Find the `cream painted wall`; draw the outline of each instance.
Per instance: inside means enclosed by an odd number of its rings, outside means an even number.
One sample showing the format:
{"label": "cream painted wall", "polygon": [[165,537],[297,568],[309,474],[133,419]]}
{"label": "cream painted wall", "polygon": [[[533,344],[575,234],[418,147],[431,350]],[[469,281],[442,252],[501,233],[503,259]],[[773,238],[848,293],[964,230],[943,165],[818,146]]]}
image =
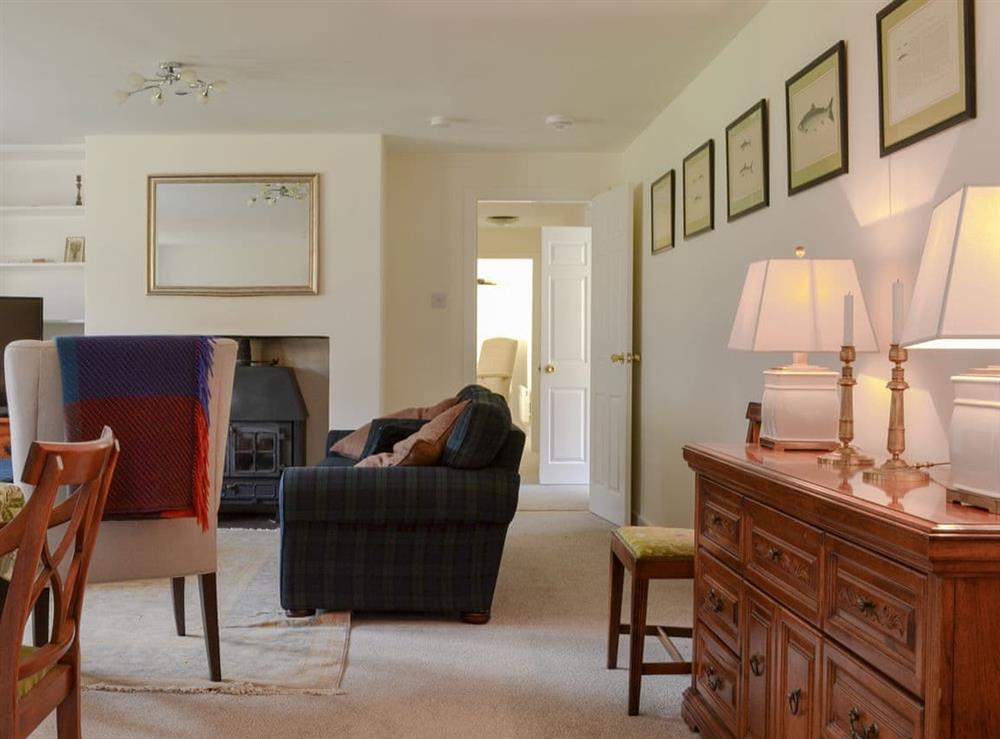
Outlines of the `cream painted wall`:
{"label": "cream painted wall", "polygon": [[[693,479],[681,457],[682,444],[695,440],[740,442],[745,432],[743,414],[747,401],[761,398],[761,369],[788,361],[782,355],[754,355],[728,351],[726,347],[747,264],[756,259],[790,256],[795,244],[805,244],[811,257],[853,257],[883,350],[889,333],[891,282],[899,276],[912,290],[933,205],[965,184],[1000,184],[1000,47],[990,29],[1000,28],[1000,2],[977,2],[979,118],[884,158],[879,158],[875,14],[885,2],[814,0],[810,2],[771,2],[623,154],[626,180],[643,184],[637,203],[641,280],[641,431],[636,440],[641,491],[636,508],[644,521],[689,526],[693,519]],[[839,39],[847,40],[850,149],[850,173],[794,197],[787,196],[784,81]],[[648,187],[652,181],[670,167],[680,170],[683,157],[711,136],[716,144],[716,230],[684,242],[678,221],[677,248],[660,256],[649,255]],[[950,374],[1000,358],[976,353],[931,354],[914,351],[908,366],[907,427],[910,461],[939,461],[948,459],[947,429],[951,412]],[[730,224],[726,224],[724,127],[761,97],[768,97],[770,118],[771,207]],[[860,381],[856,396],[857,442],[866,449],[884,455],[889,361],[882,355],[863,355],[857,365]],[[814,360],[836,367],[835,355],[815,355]]]}
{"label": "cream painted wall", "polygon": [[[379,413],[382,389],[382,227],[383,143],[380,135],[314,135],[91,136],[87,138],[87,244],[86,296],[88,333],[182,333],[328,336],[330,340],[329,381],[330,391],[329,420],[332,427],[355,428]],[[145,295],[146,177],[151,174],[258,173],[320,173],[320,295],[313,296],[218,298]]]}
{"label": "cream painted wall", "polygon": [[[384,405],[389,409],[433,402],[452,393],[474,378],[475,355],[474,330],[476,199],[587,200],[622,181],[619,154],[469,153],[391,151],[387,153],[385,271],[386,380]],[[437,292],[447,296],[447,308],[431,308],[431,296]]]}

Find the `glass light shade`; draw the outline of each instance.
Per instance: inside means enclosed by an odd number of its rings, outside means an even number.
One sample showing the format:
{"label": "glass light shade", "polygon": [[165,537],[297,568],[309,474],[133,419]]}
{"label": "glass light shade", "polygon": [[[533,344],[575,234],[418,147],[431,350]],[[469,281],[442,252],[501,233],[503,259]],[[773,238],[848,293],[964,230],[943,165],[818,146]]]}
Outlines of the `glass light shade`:
{"label": "glass light shade", "polygon": [[227,87],[229,83],[225,80],[218,80],[213,82],[209,85],[212,91],[219,92],[223,92]]}
{"label": "glass light shade", "polygon": [[161,91],[157,90],[151,97],[150,102],[155,106],[161,106],[163,103],[163,96]]}
{"label": "glass light shade", "polygon": [[133,88],[137,88],[142,87],[145,83],[146,79],[142,74],[135,72],[128,74],[127,78],[128,84]]}
{"label": "glass light shade", "polygon": [[207,104],[209,100],[208,90],[206,89],[199,93],[198,94],[198,98],[199,102],[203,104]]}
{"label": "glass light shade", "polygon": [[181,72],[179,76],[182,81],[190,84],[198,82],[198,72],[193,69],[186,69]]}
{"label": "glass light shade", "polygon": [[842,347],[844,322],[844,294],[854,294],[854,344],[857,351],[876,351],[878,347],[853,260],[779,259],[754,262],[749,266],[729,342],[729,349],[759,352],[836,352]]}
{"label": "glass light shade", "polygon": [[119,104],[123,104],[129,99],[130,95],[129,91],[121,90],[116,90],[112,93],[114,98]]}
{"label": "glass light shade", "polygon": [[1000,348],[1000,187],[964,187],[937,206],[932,216],[912,300],[902,336],[902,344],[911,348],[992,349]]}

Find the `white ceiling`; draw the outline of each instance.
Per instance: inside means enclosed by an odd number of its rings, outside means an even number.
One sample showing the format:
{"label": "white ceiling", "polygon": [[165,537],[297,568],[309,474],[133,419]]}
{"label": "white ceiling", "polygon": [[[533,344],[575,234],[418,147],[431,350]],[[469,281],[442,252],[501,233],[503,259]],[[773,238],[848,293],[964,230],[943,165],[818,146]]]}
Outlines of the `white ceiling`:
{"label": "white ceiling", "polygon": [[[287,132],[379,132],[420,145],[550,150],[619,151],[706,65],[763,5],[765,0],[376,0],[365,1],[141,0],[0,0],[0,143],[62,143],[101,133]],[[171,98],[158,110],[138,95],[120,107],[111,97],[132,70],[150,75],[160,61],[176,60],[196,66],[207,80],[227,79],[230,89],[206,107],[189,98]],[[571,130],[557,133],[542,124],[550,112],[568,115],[580,121]],[[448,129],[430,129],[426,118],[439,114],[460,119]]]}

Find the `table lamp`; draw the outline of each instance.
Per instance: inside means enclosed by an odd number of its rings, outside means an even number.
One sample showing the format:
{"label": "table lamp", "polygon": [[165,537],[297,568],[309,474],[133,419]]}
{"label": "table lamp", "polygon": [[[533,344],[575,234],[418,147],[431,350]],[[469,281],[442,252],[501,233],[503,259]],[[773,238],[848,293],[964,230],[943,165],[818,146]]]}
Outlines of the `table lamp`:
{"label": "table lamp", "polygon": [[[961,189],[939,204],[933,212],[901,344],[911,349],[1000,350],[1000,187],[968,187]],[[948,492],[948,499],[1000,512],[1000,367],[988,367],[952,377],[955,395],[950,431],[952,486]]]}
{"label": "table lamp", "polygon": [[[754,262],[748,268],[729,343],[729,349],[759,352],[792,352],[792,364],[764,371],[760,445],[779,450],[816,450],[831,451],[841,446],[838,436],[840,410],[838,387],[840,373],[808,363],[808,352],[836,352],[853,343],[859,351],[876,351],[877,344],[852,259],[818,260],[802,258],[804,251],[799,247],[796,259],[776,259]],[[845,297],[849,293],[853,310],[845,324]]]}

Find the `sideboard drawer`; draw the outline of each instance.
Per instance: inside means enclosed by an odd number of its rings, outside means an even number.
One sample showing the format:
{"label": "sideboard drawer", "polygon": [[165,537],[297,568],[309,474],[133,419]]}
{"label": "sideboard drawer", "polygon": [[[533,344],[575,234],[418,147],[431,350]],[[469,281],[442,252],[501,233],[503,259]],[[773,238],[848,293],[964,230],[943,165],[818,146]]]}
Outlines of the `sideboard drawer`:
{"label": "sideboard drawer", "polygon": [[701,545],[709,550],[725,563],[737,569],[740,569],[742,525],[741,497],[710,480],[702,478],[699,482],[699,500],[698,521]]}
{"label": "sideboard drawer", "polygon": [[720,641],[715,638],[702,622],[697,623],[695,635],[695,651],[697,662],[695,666],[695,681],[698,691],[711,705],[713,714],[735,735],[737,731],[739,696],[739,662]]}
{"label": "sideboard drawer", "polygon": [[822,532],[768,507],[749,501],[745,501],[748,537],[744,558],[744,565],[748,578],[779,601],[790,606],[815,625],[820,621],[820,591],[822,560]]}
{"label": "sideboard drawer", "polygon": [[740,653],[741,580],[732,572],[702,548],[698,553],[695,600],[697,617],[710,627],[717,637],[736,653]]}
{"label": "sideboard drawer", "polygon": [[868,552],[830,535],[826,541],[827,569],[826,628],[828,633],[905,687],[917,693],[922,692],[924,675],[923,658],[927,585],[925,576],[873,553]]}
{"label": "sideboard drawer", "polygon": [[824,647],[823,706],[822,737],[830,739],[841,739],[848,737],[878,739],[911,739],[923,737],[923,709],[921,705],[845,653],[826,642]]}

